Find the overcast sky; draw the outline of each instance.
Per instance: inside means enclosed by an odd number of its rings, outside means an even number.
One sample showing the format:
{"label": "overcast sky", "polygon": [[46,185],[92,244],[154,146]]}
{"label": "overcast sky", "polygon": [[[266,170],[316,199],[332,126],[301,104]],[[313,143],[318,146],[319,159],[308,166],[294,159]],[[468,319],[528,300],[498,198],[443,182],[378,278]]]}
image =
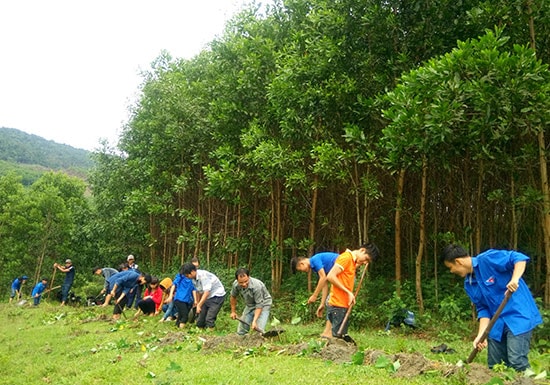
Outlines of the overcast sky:
{"label": "overcast sky", "polygon": [[211,41],[222,34],[225,23],[249,1],[239,0],[93,0],[0,0],[0,127],[14,128],[58,142],[89,150],[97,148],[102,137],[114,145],[124,123],[128,120],[127,107],[134,102],[141,80],[139,72],[150,68],[150,64],[164,49],[177,58],[190,58],[196,55]]}

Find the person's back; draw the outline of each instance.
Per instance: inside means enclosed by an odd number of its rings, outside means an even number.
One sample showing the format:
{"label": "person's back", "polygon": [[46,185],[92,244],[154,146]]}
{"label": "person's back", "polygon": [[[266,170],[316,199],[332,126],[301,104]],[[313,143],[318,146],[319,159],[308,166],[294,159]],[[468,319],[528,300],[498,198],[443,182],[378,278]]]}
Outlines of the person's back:
{"label": "person's back", "polygon": [[313,255],[310,259],[310,265],[312,270],[317,274],[322,268],[327,275],[334,265],[335,261],[339,254],[334,252],[323,252]]}

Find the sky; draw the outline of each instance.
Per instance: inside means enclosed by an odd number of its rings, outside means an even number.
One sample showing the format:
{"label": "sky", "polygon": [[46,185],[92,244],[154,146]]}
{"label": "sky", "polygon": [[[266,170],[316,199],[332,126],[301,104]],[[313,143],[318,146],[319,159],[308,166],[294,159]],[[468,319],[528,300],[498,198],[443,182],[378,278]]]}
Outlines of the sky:
{"label": "sky", "polygon": [[41,0],[0,0],[0,127],[13,128],[78,148],[92,150],[100,148],[100,140],[107,140],[109,144],[116,145],[124,123],[128,121],[128,107],[136,102],[142,79],[139,72],[150,69],[150,64],[165,50],[174,58],[190,59],[204,49],[215,37],[223,34],[225,23],[249,1],[239,0]]}

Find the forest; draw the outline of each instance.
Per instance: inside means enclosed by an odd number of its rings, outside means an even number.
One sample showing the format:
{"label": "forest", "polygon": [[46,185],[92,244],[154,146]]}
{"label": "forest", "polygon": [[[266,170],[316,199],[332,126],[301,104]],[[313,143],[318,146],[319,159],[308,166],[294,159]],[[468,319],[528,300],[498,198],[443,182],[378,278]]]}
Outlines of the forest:
{"label": "forest", "polygon": [[372,306],[397,296],[420,312],[438,309],[443,299],[459,292],[460,280],[450,276],[438,260],[442,248],[449,242],[461,243],[474,255],[488,248],[519,249],[531,257],[525,277],[534,294],[547,308],[550,304],[550,206],[547,165],[550,106],[550,2],[542,0],[416,0],[282,0],[265,7],[253,4],[234,17],[209,47],[190,60],[174,58],[166,51],[152,61],[116,147],[105,146],[93,154],[94,165],[87,182],[58,173],[47,173],[27,188],[14,173],[0,177],[0,279],[3,291],[14,277],[24,272],[35,278],[51,272],[51,265],[70,256],[81,273],[77,280],[92,280],[91,268],[96,265],[116,267],[131,252],[143,269],[172,276],[183,262],[197,256],[205,268],[231,272],[238,266],[248,266],[254,275],[266,281],[277,296],[298,296],[303,284],[291,274],[289,260],[294,256],[309,256],[320,251],[340,251],[374,241],[382,255],[369,269]]}

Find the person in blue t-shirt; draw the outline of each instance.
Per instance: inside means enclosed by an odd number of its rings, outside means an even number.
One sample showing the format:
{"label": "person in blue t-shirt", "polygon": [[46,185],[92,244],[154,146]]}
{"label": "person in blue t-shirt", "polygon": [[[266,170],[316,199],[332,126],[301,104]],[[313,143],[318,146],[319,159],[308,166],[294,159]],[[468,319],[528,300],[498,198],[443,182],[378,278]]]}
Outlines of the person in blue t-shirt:
{"label": "person in blue t-shirt", "polygon": [[47,287],[48,279],[44,277],[44,278],[40,279],[42,280],[36,284],[32,291],[31,297],[32,296],[34,302],[34,306],[38,306],[40,302],[42,294],[46,288]]}
{"label": "person in blue t-shirt", "polygon": [[21,276],[23,277],[18,277],[14,279],[11,285],[11,293],[9,302],[11,303],[13,299],[13,298],[17,297],[17,300],[21,299],[21,297],[22,285],[25,284],[28,279],[29,278],[25,275]]}
{"label": "person in blue t-shirt", "polygon": [[175,277],[172,284],[168,298],[166,302],[173,302],[173,303],[177,310],[176,327],[183,328],[189,322],[189,315],[198,302],[197,299],[197,293],[191,279],[187,278],[183,273],[183,265],[178,273]]}
{"label": "person in blue t-shirt", "polygon": [[[447,245],[443,251],[442,260],[450,272],[465,278],[464,287],[468,295],[476,307],[479,323],[478,333],[473,342],[474,348],[481,350],[488,346],[488,364],[489,368],[501,363],[518,371],[524,371],[530,367],[528,356],[533,328],[542,323],[542,318],[531,293],[522,276],[526,268],[526,264],[530,258],[524,254],[516,251],[490,249],[474,257],[470,256],[465,249],[457,245]],[[509,299],[501,314],[490,331],[487,340],[481,340],[489,322],[503,300],[506,291],[513,293]]]}
{"label": "person in blue t-shirt", "polygon": [[107,279],[109,286],[109,291],[102,306],[105,307],[110,303],[111,298],[114,298],[113,320],[117,320],[120,319],[120,315],[123,314],[124,308],[127,304],[128,298],[128,293],[138,284],[142,285],[150,283],[152,278],[150,274],[141,273],[128,269],[113,275]]}
{"label": "person in blue t-shirt", "polygon": [[[334,265],[334,263],[339,254],[332,252],[320,252],[309,258],[303,257],[294,257],[291,261],[291,266],[293,271],[299,271],[308,273],[311,271],[315,272],[318,276],[318,281],[315,289],[308,300],[308,304],[316,302],[316,301],[321,292],[321,301],[316,311],[317,316],[320,318],[324,312],[328,298],[329,290],[327,276]],[[321,337],[330,338],[332,337],[332,326],[327,314],[324,332],[321,333]]]}

